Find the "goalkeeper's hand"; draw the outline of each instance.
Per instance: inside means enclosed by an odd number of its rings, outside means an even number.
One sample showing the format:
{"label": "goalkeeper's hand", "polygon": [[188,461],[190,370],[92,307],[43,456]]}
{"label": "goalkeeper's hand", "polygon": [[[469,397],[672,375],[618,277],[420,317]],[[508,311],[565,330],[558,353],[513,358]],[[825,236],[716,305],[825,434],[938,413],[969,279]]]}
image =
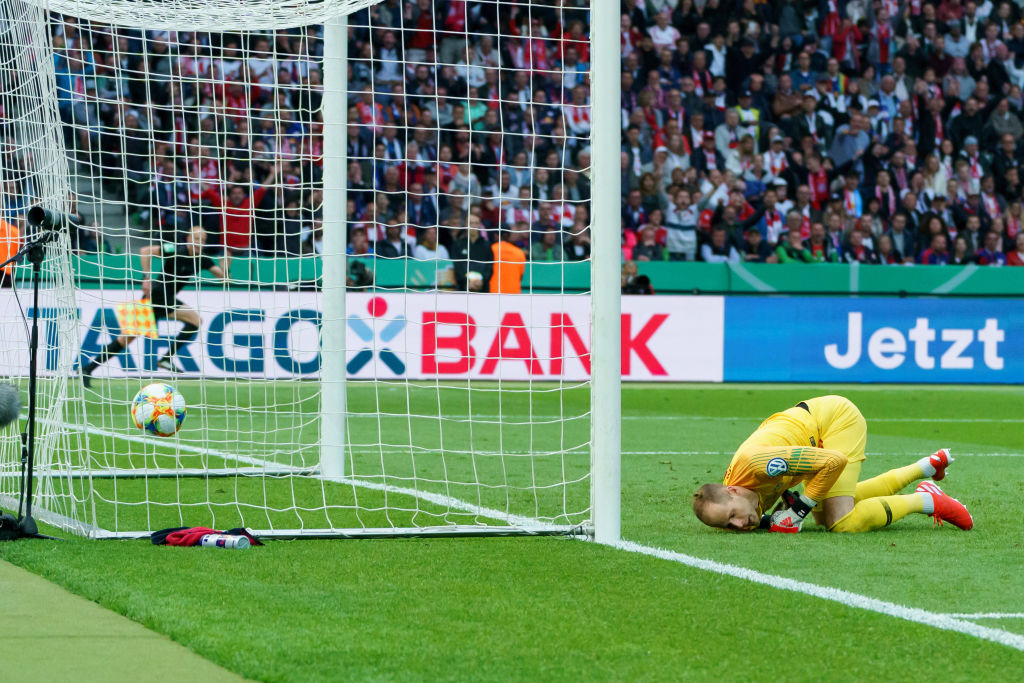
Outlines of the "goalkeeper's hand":
{"label": "goalkeeper's hand", "polygon": [[797,498],[798,494],[796,491],[786,490],[781,493],[780,499],[772,511],[762,515],[759,526],[759,530],[769,530],[772,524],[772,516],[776,513],[783,510],[792,505],[793,501]]}
{"label": "goalkeeper's hand", "polygon": [[793,499],[788,508],[774,512],[771,518],[770,531],[780,533],[798,533],[806,516],[818,503],[802,494],[800,494]]}

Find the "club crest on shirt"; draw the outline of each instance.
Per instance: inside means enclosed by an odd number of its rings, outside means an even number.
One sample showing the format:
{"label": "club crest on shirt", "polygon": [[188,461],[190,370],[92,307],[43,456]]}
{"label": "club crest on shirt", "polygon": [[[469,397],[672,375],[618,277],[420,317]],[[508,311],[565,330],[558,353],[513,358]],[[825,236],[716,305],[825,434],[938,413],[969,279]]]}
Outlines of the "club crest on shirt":
{"label": "club crest on shirt", "polygon": [[811,436],[810,439],[810,444],[812,447],[816,447],[816,440],[814,436]]}
{"label": "club crest on shirt", "polygon": [[788,470],[788,462],[783,458],[777,457],[769,460],[766,465],[766,472],[769,476],[774,477],[785,474]]}

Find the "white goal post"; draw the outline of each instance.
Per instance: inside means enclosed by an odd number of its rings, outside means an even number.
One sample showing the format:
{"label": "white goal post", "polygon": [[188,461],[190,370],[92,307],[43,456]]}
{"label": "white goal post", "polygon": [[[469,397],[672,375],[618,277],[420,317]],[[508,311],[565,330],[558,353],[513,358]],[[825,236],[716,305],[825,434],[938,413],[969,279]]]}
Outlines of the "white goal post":
{"label": "white goal post", "polygon": [[[74,217],[67,234],[48,247],[40,312],[43,339],[34,506],[39,521],[94,538],[136,538],[173,526],[249,527],[263,537],[369,537],[413,535],[574,534],[614,543],[620,534],[620,135],[618,15],[613,2],[394,0],[0,0],[1,243],[31,232],[23,213],[36,204]],[[175,384],[190,404],[182,432],[168,440],[145,435],[129,423],[126,406],[139,388],[155,380]],[[24,388],[27,267],[19,264],[0,290],[0,374]],[[17,508],[20,440],[13,427],[0,434],[0,507]]]}

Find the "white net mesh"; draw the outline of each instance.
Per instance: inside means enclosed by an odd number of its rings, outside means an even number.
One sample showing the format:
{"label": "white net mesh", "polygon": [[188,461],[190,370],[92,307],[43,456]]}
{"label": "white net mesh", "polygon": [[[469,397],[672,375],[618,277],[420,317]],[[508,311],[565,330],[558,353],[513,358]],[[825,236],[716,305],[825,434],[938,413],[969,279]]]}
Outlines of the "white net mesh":
{"label": "white net mesh", "polygon": [[277,30],[326,22],[334,17],[347,15],[380,2],[380,0],[114,0],[24,0],[27,4],[34,5],[59,14],[117,26],[153,30],[223,31],[228,30]]}
{"label": "white net mesh", "polygon": [[[44,13],[31,5],[15,2],[0,4],[0,159],[0,261],[6,261],[30,238],[37,236],[26,222],[26,209],[37,204],[65,211],[70,200],[67,164],[60,147],[58,119],[53,92],[54,74]],[[78,334],[67,236],[46,246],[46,281],[39,299],[40,373],[36,437],[36,463],[42,472],[62,469],[62,455],[77,448],[76,435],[61,428],[68,387],[66,378],[74,360],[74,347],[62,341]],[[0,373],[27,390],[29,318],[34,306],[27,276],[30,268],[12,264],[0,269],[0,311],[4,340],[0,353]],[[19,497],[22,445],[17,423],[0,432],[0,505],[15,508]],[[37,502],[69,520],[78,516],[72,507],[71,481],[48,476],[38,480]],[[23,391],[23,404],[27,405],[27,391]]]}
{"label": "white net mesh", "polygon": [[[581,3],[386,2],[364,10],[367,2],[2,2],[14,30],[3,33],[5,141],[20,153],[4,157],[4,181],[21,179],[18,211],[39,201],[74,215],[70,239],[50,251],[47,292],[60,310],[47,379],[48,460],[40,463],[45,486],[59,485],[52,509],[97,534],[137,534],[174,525],[243,526],[285,534],[460,527],[553,529],[583,524],[590,514],[589,267],[589,120],[587,7]],[[156,380],[173,383],[190,403],[183,430],[171,440],[143,435],[127,419],[127,404],[140,387]],[[348,37],[330,44],[319,21],[348,13]],[[4,442],[4,494],[17,464],[14,436]],[[3,372],[23,375],[21,353],[7,352]],[[1,290],[5,330],[16,327],[7,290]],[[79,360],[90,388],[64,379]],[[347,118],[346,139],[324,139]]]}

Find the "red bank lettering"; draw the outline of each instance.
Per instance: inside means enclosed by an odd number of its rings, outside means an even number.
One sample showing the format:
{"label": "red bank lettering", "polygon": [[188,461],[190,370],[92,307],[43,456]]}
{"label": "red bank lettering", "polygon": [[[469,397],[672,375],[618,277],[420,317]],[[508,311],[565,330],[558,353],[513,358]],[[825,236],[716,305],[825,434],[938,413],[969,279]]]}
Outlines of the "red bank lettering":
{"label": "red bank lettering", "polygon": [[564,364],[563,345],[564,340],[568,340],[573,352],[578,356],[587,374],[591,373],[590,353],[568,314],[564,313],[551,313],[551,320],[550,335],[551,375],[560,375],[563,371]]}
{"label": "red bank lettering", "polygon": [[632,314],[624,313],[621,317],[621,370],[623,376],[628,376],[631,371],[631,364],[632,354],[635,353],[648,371],[655,376],[664,376],[668,374],[649,348],[648,344],[651,338],[668,317],[668,314],[654,314],[635,336],[632,336]]}
{"label": "red bank lettering", "polygon": [[[422,360],[422,371],[426,374],[455,374],[468,373],[473,367],[475,360],[475,352],[470,343],[476,332],[476,321],[468,314],[456,312],[423,312]],[[455,336],[437,337],[437,325],[459,326],[459,333]],[[438,349],[452,350],[460,354],[457,359],[439,362],[436,356]]]}
{"label": "red bank lettering", "polygon": [[[481,368],[481,374],[494,374],[498,361],[509,360],[521,360],[525,362],[529,373],[533,375],[543,375],[543,369],[533,348],[529,334],[521,315],[515,312],[508,312],[502,318],[498,332],[493,341]],[[508,339],[511,334],[515,337],[515,346],[508,346]]]}

